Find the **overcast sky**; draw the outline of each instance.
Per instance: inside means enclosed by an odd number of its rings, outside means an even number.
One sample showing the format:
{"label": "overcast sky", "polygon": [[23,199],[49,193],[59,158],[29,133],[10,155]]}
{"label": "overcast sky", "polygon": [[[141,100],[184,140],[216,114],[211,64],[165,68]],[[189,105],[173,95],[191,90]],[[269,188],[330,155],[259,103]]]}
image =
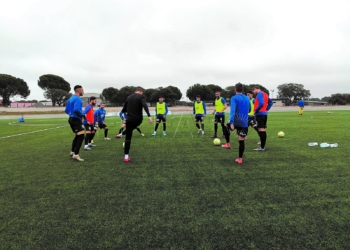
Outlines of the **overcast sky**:
{"label": "overcast sky", "polygon": [[28,99],[44,100],[43,91],[36,85],[40,75],[53,74],[61,76],[73,86],[80,83],[87,92],[101,93],[104,88],[111,87],[119,88],[128,85],[150,88],[172,85],[179,87],[184,97],[188,87],[196,83],[205,84],[215,84],[224,87],[240,82],[247,84],[261,84],[270,90],[274,89],[274,98],[277,94],[277,86],[284,83],[299,83],[311,91],[312,97],[323,97],[335,93],[350,93],[350,0],[317,1],[311,0],[276,1],[268,0],[186,1],[146,0],[135,1],[129,0],[115,1],[60,0],[56,1],[40,0],[14,0],[1,3],[0,14],[0,73],[7,74],[24,79],[32,92]]}

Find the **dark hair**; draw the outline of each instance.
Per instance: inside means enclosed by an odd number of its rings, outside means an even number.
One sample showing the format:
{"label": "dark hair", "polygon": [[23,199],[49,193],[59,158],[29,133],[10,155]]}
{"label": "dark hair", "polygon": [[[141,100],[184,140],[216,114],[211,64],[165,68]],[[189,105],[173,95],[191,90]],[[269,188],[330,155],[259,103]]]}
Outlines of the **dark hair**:
{"label": "dark hair", "polygon": [[260,89],[260,87],[259,86],[255,86],[251,89]]}
{"label": "dark hair", "polygon": [[81,85],[77,85],[75,86],[74,87],[74,91],[79,88],[83,88],[82,87]]}
{"label": "dark hair", "polygon": [[164,95],[160,95],[159,98],[164,98]]}
{"label": "dark hair", "polygon": [[105,102],[101,102],[100,105],[103,104],[105,104]]}
{"label": "dark hair", "polygon": [[253,92],[251,91],[247,91],[247,95],[248,93],[253,95]]}
{"label": "dark hair", "polygon": [[216,93],[220,93],[222,92],[218,90],[216,91],[214,92]]}
{"label": "dark hair", "polygon": [[200,95],[196,95],[196,98],[200,98]]}
{"label": "dark hair", "polygon": [[243,91],[243,84],[239,82],[239,83],[236,84],[235,87],[236,92],[242,93]]}
{"label": "dark hair", "polygon": [[139,86],[137,88],[136,86],[135,93],[137,91],[144,92],[143,88]]}
{"label": "dark hair", "polygon": [[97,98],[93,96],[92,95],[89,99],[89,101],[96,100]]}

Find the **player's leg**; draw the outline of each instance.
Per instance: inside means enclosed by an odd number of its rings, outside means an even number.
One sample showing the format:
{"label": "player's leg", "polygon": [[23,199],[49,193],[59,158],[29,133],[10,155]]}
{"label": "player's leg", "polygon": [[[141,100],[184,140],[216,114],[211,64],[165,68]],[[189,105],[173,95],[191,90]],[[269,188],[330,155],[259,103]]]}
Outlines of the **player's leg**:
{"label": "player's leg", "polygon": [[110,140],[110,138],[108,138],[108,133],[109,127],[108,129],[107,125],[103,124],[105,125],[104,130],[104,140]]}
{"label": "player's leg", "polygon": [[86,130],[85,137],[85,141],[84,150],[91,150],[90,146],[89,148],[89,143],[91,132],[91,126],[88,124],[84,124],[85,130]]}
{"label": "player's leg", "polygon": [[131,140],[133,131],[139,124],[136,124],[127,120],[126,123],[126,128],[125,133],[126,131],[126,136],[124,146],[124,162],[129,162],[130,160],[129,153],[131,144]]}
{"label": "player's leg", "polygon": [[152,136],[156,136],[156,132],[158,128],[160,121],[160,120],[159,116],[156,116],[156,123],[154,131],[152,135]]}
{"label": "player's leg", "polygon": [[139,127],[136,128],[136,129],[140,134],[141,136],[145,136],[144,135]]}
{"label": "player's leg", "polygon": [[89,139],[89,145],[90,147],[93,146],[97,146],[93,144],[93,139],[96,133],[95,127],[91,126],[92,128],[91,133]]}
{"label": "player's leg", "polygon": [[69,117],[68,122],[72,130],[75,135],[73,140],[72,142],[71,151],[69,155],[72,157],[74,155],[75,147],[76,147],[77,137],[75,129],[72,118],[70,118]]}
{"label": "player's leg", "polygon": [[266,133],[267,115],[258,115],[260,116],[256,116],[257,121],[258,125],[258,133],[260,138],[261,146],[254,150],[260,151],[264,151],[265,149],[266,141],[267,137]]}
{"label": "player's leg", "polygon": [[239,144],[239,148],[238,157],[235,161],[236,163],[241,164],[242,164],[243,160],[242,161],[244,151],[245,149],[245,137],[247,136],[248,132],[248,128],[237,128],[236,130],[237,132]]}
{"label": "player's leg", "polygon": [[231,130],[229,122],[228,125],[227,123],[224,129],[224,134],[226,142],[226,143],[222,145],[222,148],[229,149],[230,149],[230,132]]}
{"label": "player's leg", "polygon": [[73,159],[75,159],[79,161],[83,161],[85,160],[81,159],[79,155],[80,149],[84,140],[84,135],[85,131],[81,120],[76,118],[72,118],[73,120],[74,132],[75,130],[76,136],[76,143],[75,145]]}
{"label": "player's leg", "polygon": [[210,137],[212,138],[216,138],[217,136],[218,123],[218,119],[219,119],[217,115],[215,115],[214,126],[214,135]]}
{"label": "player's leg", "polygon": [[204,116],[200,117],[201,126],[201,130],[203,136],[204,134],[204,117],[202,117]]}
{"label": "player's leg", "polygon": [[223,133],[222,138],[226,138],[225,137],[224,131],[226,130],[225,120],[225,116],[221,116],[219,120],[220,124],[221,122],[222,131]]}
{"label": "player's leg", "polygon": [[163,123],[163,136],[166,136],[166,117],[162,117],[161,119]]}

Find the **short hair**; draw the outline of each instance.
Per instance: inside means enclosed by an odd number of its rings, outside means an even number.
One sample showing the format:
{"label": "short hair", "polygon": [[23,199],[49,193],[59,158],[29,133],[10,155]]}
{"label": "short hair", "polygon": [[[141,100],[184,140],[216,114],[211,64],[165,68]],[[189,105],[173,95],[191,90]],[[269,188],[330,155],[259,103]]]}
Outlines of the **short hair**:
{"label": "short hair", "polygon": [[253,92],[251,91],[247,91],[247,94],[252,94],[253,96]]}
{"label": "short hair", "polygon": [[164,98],[164,95],[160,95],[159,98]]}
{"label": "short hair", "polygon": [[242,93],[243,91],[243,84],[239,82],[239,83],[236,84],[235,87],[236,92]]}
{"label": "short hair", "polygon": [[139,86],[137,88],[136,86],[135,93],[136,91],[143,92],[144,92],[143,88]]}
{"label": "short hair", "polygon": [[251,89],[260,89],[260,87],[259,86],[255,86]]}
{"label": "short hair", "polygon": [[75,86],[74,87],[74,92],[77,88],[78,89],[83,87],[81,85],[77,85]]}
{"label": "short hair", "polygon": [[89,101],[96,100],[97,98],[93,96],[92,95],[89,99]]}
{"label": "short hair", "polygon": [[196,98],[200,98],[200,95],[196,95]]}
{"label": "short hair", "polygon": [[218,90],[216,91],[214,92],[216,93],[220,93],[222,92]]}
{"label": "short hair", "polygon": [[101,102],[100,105],[103,104],[105,104],[105,102]]}

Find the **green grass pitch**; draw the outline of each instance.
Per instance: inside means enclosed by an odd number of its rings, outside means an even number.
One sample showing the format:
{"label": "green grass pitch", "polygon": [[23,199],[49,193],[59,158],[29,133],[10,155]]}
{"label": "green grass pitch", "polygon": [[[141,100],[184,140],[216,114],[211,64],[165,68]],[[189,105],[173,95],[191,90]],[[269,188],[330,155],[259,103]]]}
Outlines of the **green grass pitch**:
{"label": "green grass pitch", "polygon": [[[91,152],[82,150],[80,155],[86,162],[76,162],[69,157],[70,148],[73,134],[68,126],[66,118],[42,119],[32,119],[25,117],[25,123],[19,123],[15,120],[0,120],[0,235],[1,249],[350,249],[350,138],[349,133],[350,111],[306,112],[301,117],[295,112],[271,112],[268,121],[268,138],[265,152],[254,151],[259,140],[256,132],[250,128],[242,165],[235,164],[234,160],[238,155],[238,144],[236,134],[231,134],[231,150],[214,146],[210,137],[213,133],[213,117],[209,114],[205,121],[205,136],[199,135],[189,114],[167,116],[167,136],[161,136],[162,124],[158,129],[158,135],[152,138],[153,126],[148,124],[146,118],[141,128],[146,137],[141,137],[135,130],[130,153],[131,163],[123,163],[123,140],[114,138],[120,126],[120,119],[116,117],[107,117],[110,141],[103,141],[103,130],[99,131],[94,140],[96,145]],[[339,143],[339,148],[308,147],[308,141]],[[277,136],[279,131],[285,132],[284,139]]]}

